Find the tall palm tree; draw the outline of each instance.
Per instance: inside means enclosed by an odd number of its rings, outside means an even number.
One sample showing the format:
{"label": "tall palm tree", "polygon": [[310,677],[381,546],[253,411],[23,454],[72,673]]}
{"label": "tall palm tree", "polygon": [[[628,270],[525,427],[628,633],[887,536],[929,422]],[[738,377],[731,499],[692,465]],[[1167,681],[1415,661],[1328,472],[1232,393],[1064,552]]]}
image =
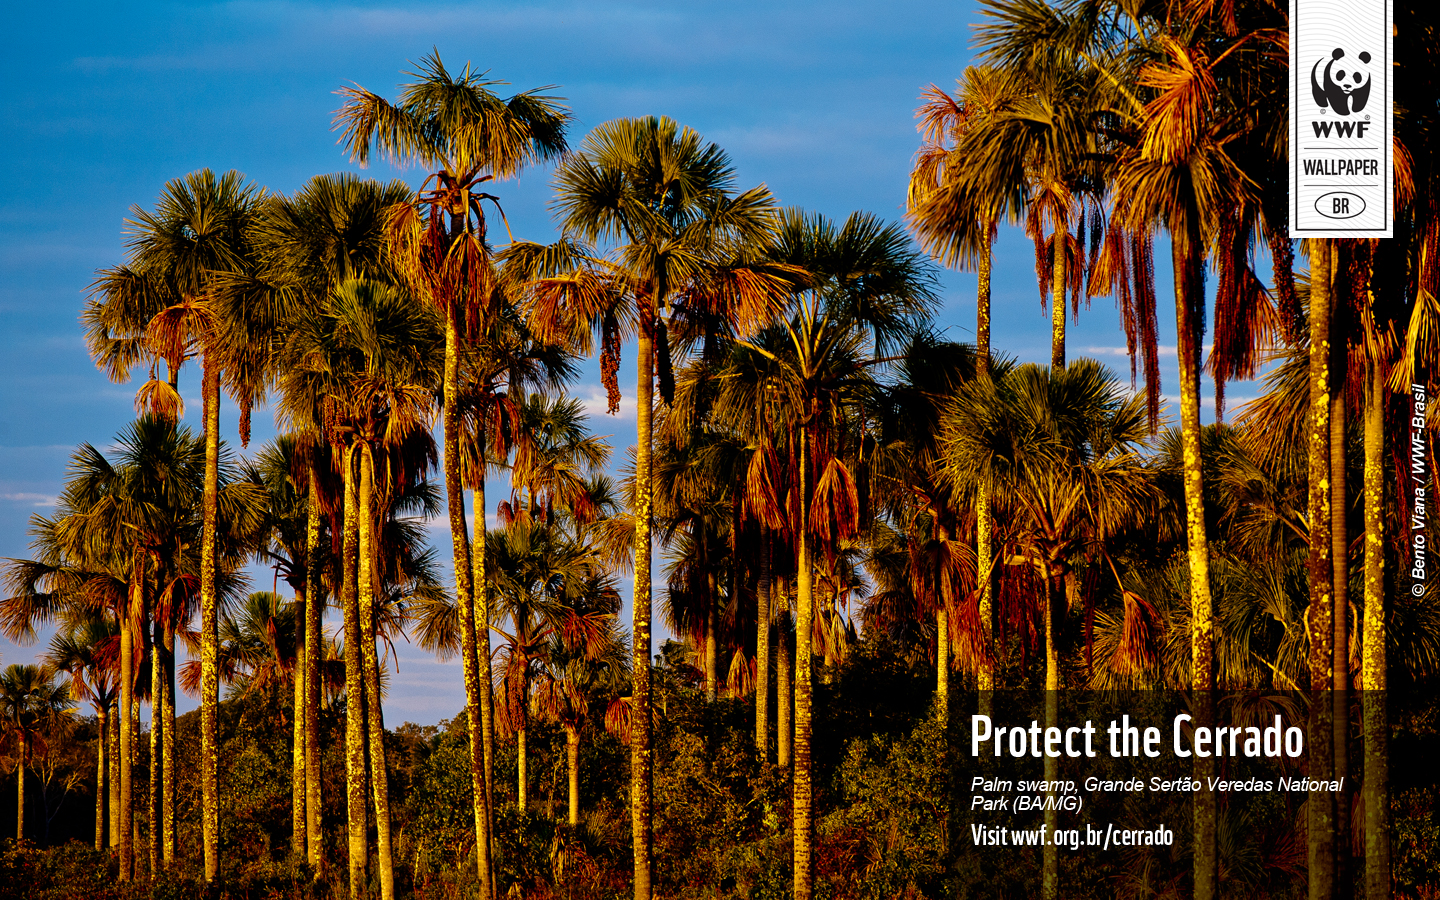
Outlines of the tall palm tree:
{"label": "tall palm tree", "polygon": [[[1042,591],[1039,599],[1045,631],[1045,726],[1058,726],[1058,693],[1061,687],[1057,616],[1064,606],[1064,577],[1084,548],[1103,544],[1113,533],[1143,520],[1145,507],[1153,505],[1154,493],[1138,451],[1148,432],[1141,396],[1126,399],[1108,370],[1092,360],[1082,359],[1061,370],[1022,366],[997,381],[975,381],[958,392],[943,423],[946,465],[951,477],[961,483],[990,479],[1014,509],[1016,560],[1034,567]],[[1047,846],[1043,854],[1043,896],[1060,897],[1058,854]],[[1058,760],[1046,757],[1046,780],[1058,778]],[[1053,829],[1059,820],[1053,810],[1046,810],[1046,825]]]}
{"label": "tall palm tree", "polygon": [[517,739],[517,803],[523,811],[528,800],[527,735],[531,704],[531,686],[538,667],[547,665],[546,653],[557,638],[568,652],[579,652],[596,660],[603,653],[611,619],[618,610],[618,596],[604,577],[604,570],[592,547],[566,534],[560,526],[531,521],[515,521],[488,534],[486,551],[494,565],[490,568],[499,622],[490,625],[506,639],[502,649],[505,720]]}
{"label": "tall palm tree", "polygon": [[35,665],[11,664],[0,675],[0,726],[16,748],[17,806],[16,842],[25,840],[25,783],[26,771],[37,743],[45,741],[62,721],[72,715],[73,701],[69,684],[56,682],[53,671]]}
{"label": "tall palm tree", "polygon": [[[294,608],[298,619],[294,666],[292,746],[292,854],[296,860],[309,859],[306,709],[310,692],[307,688],[308,664],[305,630],[309,620],[308,603],[323,604],[324,592],[318,578],[311,593],[309,552],[320,552],[320,497],[310,498],[309,443],[293,434],[283,434],[265,446],[246,476],[264,487],[267,494],[265,540],[260,550],[261,558],[272,562],[277,576],[282,574],[295,592]],[[311,502],[316,508],[314,546],[310,544]]]}
{"label": "tall palm tree", "polygon": [[[483,552],[476,549],[473,561],[466,531],[459,445],[462,323],[483,333],[496,311],[498,299],[481,201],[496,199],[479,188],[487,181],[512,177],[525,167],[558,157],[566,148],[564,133],[570,119],[561,99],[532,89],[502,100],[491,88],[505,84],[465,68],[457,75],[446,70],[437,51],[431,51],[395,104],[359,87],[340,90],[345,99],[335,121],[345,127],[343,141],[353,158],[365,165],[374,149],[401,164],[417,163],[431,170],[416,201],[396,208],[391,220],[391,257],[415,294],[441,312],[445,331],[445,368],[441,386],[445,477],[454,552],[454,569],[461,610],[461,636],[470,736],[481,735],[481,746],[472,746],[472,776],[476,806],[477,864],[482,885],[492,894],[490,781],[493,735],[487,648],[476,645],[481,637],[488,643],[483,609],[477,618],[476,604],[483,601]],[[484,509],[476,509],[477,519],[484,520]],[[477,566],[482,577],[472,582]]]}
{"label": "tall palm tree", "polygon": [[[787,502],[783,503],[771,484],[763,501],[766,519],[794,534],[798,617],[796,626],[794,773],[794,892],[797,900],[808,900],[813,889],[812,638],[815,619],[815,554],[833,555],[839,542],[858,534],[861,512],[854,470],[856,441],[846,422],[873,390],[872,366],[886,361],[883,354],[914,330],[935,301],[932,272],[898,227],[884,225],[870,215],[855,213],[838,227],[823,217],[788,209],[766,254],[769,260],[808,274],[802,288],[793,294],[775,323],[752,339],[737,339],[738,346],[771,362],[776,370],[775,388],[789,411]],[[739,398],[737,419],[750,420],[754,398]],[[759,494],[767,485],[750,485]]]}
{"label": "tall palm tree", "polygon": [[105,848],[107,750],[110,714],[116,702],[117,672],[113,651],[118,639],[118,627],[114,621],[102,615],[93,616],[72,625],[54,636],[45,655],[45,664],[69,676],[72,693],[77,700],[90,702],[95,710],[98,731],[96,745],[95,846],[98,851]]}
{"label": "tall palm tree", "polygon": [[[600,622],[600,636],[588,647],[567,641],[562,633],[553,633],[543,654],[544,668],[538,673],[540,682],[535,694],[535,707],[541,715],[560,724],[566,734],[566,759],[568,779],[568,825],[573,829],[578,827],[580,819],[580,743],[589,722],[591,698],[599,691],[621,691],[627,682],[629,661],[625,638],[613,617]],[[610,587],[610,596],[618,613],[618,597]]]}
{"label": "tall palm tree", "polygon": [[733,659],[721,655],[721,646],[745,645],[734,629],[722,642],[720,605],[725,601],[738,619],[741,615],[741,579],[744,566],[737,551],[741,519],[745,463],[742,443],[712,416],[718,380],[710,377],[713,363],[720,358],[717,350],[714,361],[699,359],[684,367],[678,379],[672,406],[662,419],[654,469],[656,519],[663,543],[672,551],[666,614],[671,632],[685,635],[701,652],[707,700],[714,702]]}
{"label": "tall palm tree", "polygon": [[[1252,359],[1249,341],[1261,332],[1256,313],[1268,300],[1250,271],[1246,249],[1261,207],[1258,189],[1278,163],[1273,148],[1284,145],[1269,129],[1278,118],[1253,112],[1266,106],[1265,89],[1242,67],[1266,64],[1264,58],[1284,38],[1283,11],[1265,4],[1244,10],[1246,28],[1237,27],[1235,8],[1216,3],[1192,7],[1168,3],[1139,12],[1100,4],[1059,9],[1017,1],[996,5],[997,22],[981,34],[992,61],[1058,60],[1064,68],[1083,58],[1099,122],[1105,122],[1105,141],[1094,144],[1108,162],[1105,173],[1113,207],[1094,281],[1106,289],[1118,280],[1127,321],[1145,340],[1149,374],[1154,317],[1149,286],[1149,235],[1161,227],[1171,235],[1180,371],[1180,412],[1191,592],[1192,689],[1197,693],[1197,725],[1213,723],[1214,620],[1201,467],[1199,388],[1205,301],[1203,262],[1230,222],[1228,247],[1217,258],[1228,309],[1249,309],[1252,315],[1230,317],[1247,326],[1217,335],[1216,369],[1244,370]],[[1195,896],[1208,900],[1216,893],[1216,811],[1212,795],[1201,792],[1195,802]],[[1197,778],[1212,774],[1210,760],[1195,759]],[[1281,238],[1275,259],[1287,259],[1289,243]],[[1123,275],[1134,275],[1138,297],[1130,294]],[[1284,235],[1272,221],[1268,233]]]}
{"label": "tall palm tree", "polygon": [[989,243],[989,234],[1002,216],[1014,216],[1024,209],[1026,234],[1034,241],[1042,299],[1048,291],[1052,329],[1052,368],[1065,365],[1066,308],[1077,307],[1084,283],[1086,236],[1098,234],[1102,183],[1095,135],[1090,123],[1097,73],[1077,65],[1077,58],[1012,39],[1010,13],[1016,6],[1043,21],[1051,11],[1041,4],[995,4],[990,12],[1003,23],[984,27],[979,38],[995,68],[967,71],[976,108],[973,116],[961,116],[933,93],[926,124],[933,132],[948,127],[955,133],[953,147],[935,146],[917,169],[922,183],[933,173],[944,179],[939,190],[926,190],[914,218],[935,223],[919,228],[929,244],[952,257],[972,254],[978,242]]}
{"label": "tall palm tree", "polygon": [[[151,379],[142,387],[137,402],[162,415],[178,416],[182,407],[174,382],[185,359],[198,353],[202,358],[202,415],[206,454],[200,570],[202,689],[202,827],[206,880],[213,880],[218,872],[218,678],[214,658],[218,648],[216,574],[220,539],[216,528],[219,481],[219,404],[222,381],[242,406],[241,438],[248,441],[249,411],[259,391],[260,362],[269,345],[261,336],[265,324],[254,320],[266,310],[241,302],[222,288],[222,275],[242,272],[250,267],[250,220],[261,193],[234,170],[218,177],[206,169],[167,183],[154,212],[136,209],[129,223],[129,264],[100,272],[83,316],[91,353],[114,380],[126,380],[134,364],[152,361]],[[154,360],[164,360],[170,381],[154,378]]]}
{"label": "tall palm tree", "polygon": [[109,714],[102,726],[106,732],[104,777],[108,796],[108,815],[100,827],[108,832],[108,846],[119,848],[121,810],[118,701],[120,666],[119,633],[129,593],[128,579],[132,573],[132,558],[122,543],[98,542],[94,545],[66,540],[74,536],[72,530],[64,527],[64,509],[59,519],[32,515],[29,531],[35,560],[8,559],[3,568],[8,596],[0,601],[0,631],[19,645],[35,641],[38,626],[57,621],[67,630],[79,627],[98,615],[111,633],[98,653],[111,673]]}
{"label": "tall palm tree", "polygon": [[[342,593],[346,634],[347,710],[347,763],[349,771],[350,889],[353,897],[361,893],[366,857],[364,775],[368,748],[378,833],[380,886],[385,900],[393,900],[394,880],[376,649],[376,604],[380,578],[376,527],[378,502],[398,488],[394,470],[383,464],[385,455],[424,435],[437,378],[431,360],[440,343],[439,325],[428,309],[415,305],[403,290],[359,278],[343,282],[323,305],[292,326],[285,351],[281,414],[292,426],[323,431],[342,464],[345,509]],[[309,398],[322,397],[319,422]]]}
{"label": "tall palm tree", "polygon": [[1440,91],[1433,68],[1424,63],[1438,42],[1435,24],[1420,10],[1407,7],[1396,12],[1395,58],[1402,77],[1396,90],[1396,198],[1402,241],[1377,241],[1367,314],[1362,319],[1367,360],[1364,423],[1364,502],[1365,540],[1362,673],[1365,793],[1365,897],[1377,900],[1393,890],[1389,790],[1388,722],[1386,709],[1387,637],[1385,591],[1385,518],[1384,477],[1387,392],[1424,384],[1431,399],[1436,395],[1437,368],[1423,365],[1439,353],[1440,300],[1435,285],[1440,268],[1433,249],[1440,243],[1440,190],[1437,186],[1436,117],[1432,100]]}
{"label": "tall palm tree", "polygon": [[[555,209],[567,237],[554,247],[522,246],[512,252],[532,283],[531,322],[541,336],[587,343],[592,327],[602,334],[602,372],[610,393],[610,411],[617,409],[620,336],[634,334],[638,340],[636,498],[634,513],[633,697],[631,739],[631,801],[635,899],[651,897],[652,791],[650,672],[651,635],[652,453],[655,377],[658,363],[663,398],[671,393],[669,327],[661,311],[674,320],[718,311],[741,330],[770,310],[783,283],[754,266],[736,264],[745,249],[769,235],[773,203],[764,187],[734,194],[735,171],[724,151],[668,118],[614,120],[599,126],[557,170]],[[612,241],[613,253],[606,259],[595,258],[584,245]],[[577,267],[601,273],[598,279],[576,278]]]}
{"label": "tall palm tree", "polygon": [[[1019,99],[1017,81],[1002,68],[969,66],[958,83],[955,97],[933,85],[924,94],[925,104],[916,111],[924,141],[912,170],[907,197],[907,217],[928,253],[948,265],[977,271],[976,376],[990,377],[991,281],[993,251],[997,223],[1002,216],[1017,217],[1019,191],[1005,191],[1005,185],[979,184],[977,174],[966,169],[959,145],[970,132],[985,128]],[[991,635],[993,627],[992,548],[993,523],[988,482],[980,483],[976,492],[976,550],[980,624],[985,651],[977,675],[977,686],[981,691],[982,714],[989,709],[989,691],[996,684]]]}
{"label": "tall palm tree", "polygon": [[112,566],[124,565],[123,590],[109,595],[119,626],[119,831],[122,880],[134,873],[132,760],[137,728],[136,677],[146,649],[141,639],[148,624],[147,600],[154,596],[160,573],[159,561],[167,550],[195,537],[184,528],[183,518],[192,515],[203,469],[202,447],[188,432],[155,417],[145,417],[119,434],[119,452],[114,462],[85,443],[72,458],[71,471],[52,526],[57,561],[79,561],[113,557]]}
{"label": "tall palm tree", "polygon": [[[964,384],[977,378],[979,351],[921,334],[907,348],[898,363],[898,383],[883,392],[876,410],[883,445],[872,467],[878,490],[874,492],[901,527],[916,561],[925,554],[928,565],[911,566],[912,590],[934,614],[937,638],[936,657],[937,673],[936,712],[941,721],[949,723],[949,683],[953,637],[949,633],[951,621],[957,616],[962,567],[959,543],[963,504],[941,472],[940,414],[948,399]],[[994,673],[987,639],[988,610],[984,605],[984,577],[977,577],[977,597],[981,634],[978,643],[972,639],[967,657],[975,666],[977,680]],[[989,510],[988,481],[981,479],[975,491],[976,526]],[[988,533],[981,545],[986,554],[990,552]],[[988,563],[977,558],[975,572]],[[998,369],[1002,373],[1009,367],[1002,361]],[[933,539],[928,553],[921,548]]]}
{"label": "tall palm tree", "polygon": [[[260,270],[256,287],[279,302],[281,324],[294,318],[297,305],[322,303],[339,284],[353,277],[383,278],[390,274],[385,257],[385,228],[390,208],[413,199],[413,192],[401,181],[382,183],[342,173],[314,177],[294,196],[272,195],[260,206],[253,229]],[[309,459],[295,462],[296,487],[307,500],[308,511],[303,533],[304,545],[291,557],[308,561],[295,587],[304,609],[304,637],[296,699],[297,723],[302,721],[295,747],[300,772],[296,782],[293,816],[297,825],[292,849],[318,872],[323,870],[320,783],[320,755],[318,748],[319,669],[322,653],[322,620],[324,601],[320,546],[323,514],[328,505],[324,478],[326,443],[322,435],[301,435],[300,448]]]}

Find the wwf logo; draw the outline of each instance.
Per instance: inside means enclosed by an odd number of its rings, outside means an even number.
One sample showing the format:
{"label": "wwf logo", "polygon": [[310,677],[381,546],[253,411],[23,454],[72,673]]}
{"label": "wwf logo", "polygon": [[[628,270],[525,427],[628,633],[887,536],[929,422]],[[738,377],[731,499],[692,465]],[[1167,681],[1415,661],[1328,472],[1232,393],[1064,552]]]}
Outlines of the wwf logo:
{"label": "wwf logo", "polygon": [[[1346,64],[1344,50],[1336,47],[1328,60],[1322,59],[1312,67],[1311,84],[1315,102],[1323,109],[1328,107],[1341,117],[1363,110],[1368,100],[1371,86],[1371,74],[1367,68],[1372,56],[1367,52],[1358,53],[1358,63]],[[1324,66],[1323,75],[1319,69],[1323,62]]]}

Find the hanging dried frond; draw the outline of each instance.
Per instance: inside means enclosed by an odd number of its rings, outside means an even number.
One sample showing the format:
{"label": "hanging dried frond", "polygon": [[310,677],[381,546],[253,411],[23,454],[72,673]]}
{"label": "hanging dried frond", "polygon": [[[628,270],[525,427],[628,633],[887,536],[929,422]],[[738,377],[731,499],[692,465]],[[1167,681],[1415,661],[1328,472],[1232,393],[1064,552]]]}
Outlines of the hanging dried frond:
{"label": "hanging dried frond", "polygon": [[631,736],[632,704],[632,697],[616,697],[608,706],[604,718],[604,723],[606,730],[624,744],[629,745]]}
{"label": "hanging dried frond", "polygon": [[1042,310],[1046,308],[1051,298],[1053,278],[1054,255],[1050,248],[1053,235],[1048,238],[1037,228],[1031,234],[1035,252],[1035,267]]}
{"label": "hanging dried frond", "polygon": [[1124,616],[1121,637],[1110,663],[1117,671],[1139,677],[1154,668],[1158,659],[1157,640],[1159,633],[1159,616],[1154,606],[1142,596],[1129,590],[1123,590]]}
{"label": "hanging dried frond", "polygon": [[747,466],[744,497],[744,507],[747,514],[770,529],[781,530],[785,528],[785,518],[780,499],[781,491],[776,483],[781,471],[781,462],[773,447],[766,441],[752,452]]}
{"label": "hanging dried frond", "polygon": [[1278,318],[1269,294],[1253,270],[1253,218],[1243,205],[1228,212],[1221,220],[1221,229],[1216,239],[1219,276],[1215,305],[1215,323],[1214,342],[1208,363],[1216,388],[1217,419],[1223,419],[1223,392],[1226,381],[1250,379],[1254,377],[1279,328]]}
{"label": "hanging dried frond", "polygon": [[1158,362],[1158,331],[1153,266],[1152,236],[1148,233],[1131,233],[1122,228],[1118,218],[1112,218],[1090,282],[1090,294],[1115,293],[1120,311],[1130,362],[1132,388],[1137,385],[1137,367],[1143,372],[1150,429],[1153,433],[1159,425],[1160,376]]}
{"label": "hanging dried frond", "polygon": [[1276,329],[1280,338],[1292,347],[1299,342],[1305,329],[1304,316],[1295,287],[1294,270],[1294,244],[1288,233],[1288,221],[1285,211],[1281,209],[1276,220],[1267,217],[1264,223],[1265,237],[1272,261],[1273,301],[1275,312]]}
{"label": "hanging dried frond", "polygon": [[853,476],[846,465],[840,459],[832,457],[828,461],[822,474],[816,485],[810,508],[809,526],[812,532],[821,538],[822,547],[833,547],[835,543],[855,537],[859,532],[860,523],[858,494]]}
{"label": "hanging dried frond", "polygon": [[137,415],[152,415],[173,423],[178,421],[184,414],[184,403],[180,395],[168,382],[154,378],[150,377],[137,391],[134,404]]}
{"label": "hanging dried frond", "polygon": [[756,682],[756,661],[747,657],[742,648],[737,647],[731,658],[726,679],[726,686],[730,697],[735,698],[748,696],[754,691]]}
{"label": "hanging dried frond", "polygon": [[202,298],[187,297],[180,302],[164,309],[151,320],[146,329],[146,339],[153,352],[165,361],[169,372],[178,371],[187,355],[197,351],[206,352],[217,332],[215,317],[208,301]]}

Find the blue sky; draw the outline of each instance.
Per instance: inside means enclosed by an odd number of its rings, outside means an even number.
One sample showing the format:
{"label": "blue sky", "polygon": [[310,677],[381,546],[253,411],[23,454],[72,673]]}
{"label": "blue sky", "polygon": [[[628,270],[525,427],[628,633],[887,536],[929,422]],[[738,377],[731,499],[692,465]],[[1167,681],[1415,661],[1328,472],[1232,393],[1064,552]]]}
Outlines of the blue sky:
{"label": "blue sky", "polygon": [[[950,88],[970,59],[969,39],[980,15],[974,2],[615,3],[587,2],[392,5],[286,2],[80,4],[59,2],[15,5],[0,56],[6,140],[0,146],[0,481],[0,557],[28,556],[27,518],[51,510],[71,453],[82,440],[103,447],[132,416],[135,384],[112,384],[89,360],[76,319],[94,272],[124,259],[123,221],[132,205],[151,206],[166,181],[203,167],[238,170],[272,191],[292,192],[315,174],[353,169],[330,128],[338,89],[353,82],[392,98],[414,61],[436,47],[449,67],[471,64],[521,89],[554,84],[576,114],[572,145],[599,123],[615,117],[664,114],[690,126],[731,153],[742,186],[765,182],[781,202],[841,217],[856,209],[899,219],[911,160],[918,143],[913,116],[920,90],[931,81]],[[1049,362],[1049,331],[1035,281],[1032,246],[1016,229],[1005,229],[996,248],[994,342],[997,349],[1028,361]],[[392,683],[392,721],[435,722],[464,704],[458,664],[441,664],[401,646],[401,671]],[[550,240],[549,173],[538,169],[496,189],[519,239]],[[1069,356],[1093,355],[1128,374],[1114,300],[1098,297],[1070,331]],[[973,338],[975,277],[946,272],[939,325],[960,341]],[[1164,392],[1176,390],[1173,317],[1167,315],[1168,267],[1158,272]],[[633,440],[633,399],[617,418],[597,417],[594,428],[611,437],[618,458]],[[598,372],[592,365],[574,391],[603,410]],[[17,647],[0,637],[0,663],[28,661],[44,646]],[[423,174],[376,163],[367,174],[417,183]],[[188,371],[181,385],[198,430],[198,375]],[[256,414],[256,442],[274,433],[267,409]],[[221,424],[234,442],[236,413],[227,408]],[[1232,405],[1255,393],[1250,385],[1233,385]]]}

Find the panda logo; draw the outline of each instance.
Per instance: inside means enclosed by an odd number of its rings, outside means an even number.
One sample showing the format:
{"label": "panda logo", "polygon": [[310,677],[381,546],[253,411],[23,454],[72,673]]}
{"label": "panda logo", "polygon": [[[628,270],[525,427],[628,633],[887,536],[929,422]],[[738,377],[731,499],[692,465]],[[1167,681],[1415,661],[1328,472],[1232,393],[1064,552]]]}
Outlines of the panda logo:
{"label": "panda logo", "polygon": [[[1365,67],[1371,60],[1371,55],[1367,52],[1358,53],[1358,64],[1346,64],[1344,50],[1336,47],[1328,60],[1319,60],[1312,69],[1311,83],[1314,99],[1321,108],[1332,108],[1340,117],[1363,110],[1368,100],[1371,86],[1371,75]],[[1325,63],[1322,77],[1316,77],[1322,63]]]}

